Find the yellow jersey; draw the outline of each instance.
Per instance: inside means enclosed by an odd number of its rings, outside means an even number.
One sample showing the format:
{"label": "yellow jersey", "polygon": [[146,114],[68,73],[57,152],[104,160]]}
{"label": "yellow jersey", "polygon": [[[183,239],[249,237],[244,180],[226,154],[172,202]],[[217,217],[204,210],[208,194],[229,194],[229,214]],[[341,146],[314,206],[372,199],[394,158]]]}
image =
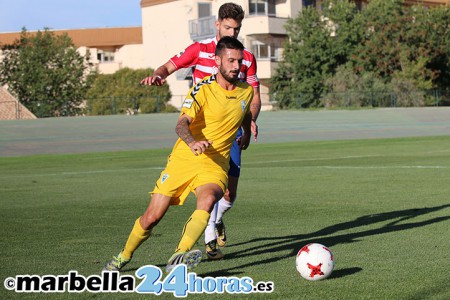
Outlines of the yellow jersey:
{"label": "yellow jersey", "polygon": [[[230,91],[223,88],[216,82],[216,76],[212,75],[204,78],[201,82],[191,88],[187,96],[182,105],[181,113],[194,118],[189,127],[196,141],[212,141],[212,145],[201,155],[197,157],[201,159],[210,158],[228,170],[230,150],[235,139],[239,128],[246,114],[250,114],[250,106],[253,96],[253,87],[246,83],[239,81],[235,89]],[[186,144],[186,143],[179,138],[176,143],[172,152],[171,157],[186,158],[190,159],[197,158]]]}

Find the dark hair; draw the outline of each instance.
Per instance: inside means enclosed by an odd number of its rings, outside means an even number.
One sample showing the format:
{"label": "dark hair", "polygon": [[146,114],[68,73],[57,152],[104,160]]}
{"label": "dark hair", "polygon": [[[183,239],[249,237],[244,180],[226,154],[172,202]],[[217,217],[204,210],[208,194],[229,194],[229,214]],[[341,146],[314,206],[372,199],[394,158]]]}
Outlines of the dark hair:
{"label": "dark hair", "polygon": [[234,49],[243,51],[244,49],[244,47],[242,43],[237,39],[233,37],[228,36],[224,36],[226,37],[221,38],[217,44],[215,52],[216,57],[217,56],[219,56],[224,49]]}
{"label": "dark hair", "polygon": [[218,18],[219,20],[228,19],[232,19],[237,21],[240,22],[244,19],[244,12],[241,6],[237,4],[230,2],[229,2],[220,6],[218,14]]}

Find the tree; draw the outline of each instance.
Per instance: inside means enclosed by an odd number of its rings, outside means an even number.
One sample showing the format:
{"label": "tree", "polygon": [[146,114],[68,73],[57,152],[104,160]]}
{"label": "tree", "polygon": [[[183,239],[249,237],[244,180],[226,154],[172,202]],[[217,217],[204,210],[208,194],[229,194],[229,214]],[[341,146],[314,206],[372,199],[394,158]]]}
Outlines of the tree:
{"label": "tree", "polygon": [[361,74],[357,74],[352,67],[350,63],[339,66],[336,70],[335,75],[326,81],[328,93],[322,98],[323,105],[328,108],[343,107],[359,107],[368,106],[372,107],[383,106],[391,102],[390,98],[391,94],[388,90],[388,86],[380,79],[372,73],[368,72]]}
{"label": "tree", "polygon": [[[375,105],[383,105],[397,101],[398,105],[407,106],[430,105],[436,101],[427,96],[427,89],[441,89],[443,98],[450,85],[450,6],[430,8],[419,6],[406,6],[403,0],[371,0],[362,12],[357,11],[354,5],[345,0],[330,0],[324,2],[322,12],[310,7],[305,9],[294,19],[290,19],[286,27],[289,38],[284,51],[284,58],[271,82],[271,92],[281,108],[327,106],[337,106],[343,103],[356,106]],[[392,100],[388,101],[387,89],[390,89]]]}
{"label": "tree", "polygon": [[413,25],[415,30],[409,35],[409,46],[414,50],[415,61],[419,62],[425,58],[427,62],[424,67],[427,71],[426,76],[431,79],[434,88],[444,89],[450,87],[450,6],[425,9],[422,7],[415,7],[413,11],[414,19]]}
{"label": "tree", "polygon": [[273,96],[281,108],[298,107],[316,107],[322,105],[320,99],[325,91],[325,83],[328,78],[332,77],[337,67],[344,64],[348,61],[348,54],[359,42],[362,31],[355,5],[345,0],[324,1],[322,15],[314,7],[307,7],[300,12],[299,16],[288,21],[286,27],[289,39],[285,46],[284,59],[280,64],[276,74],[271,80]]}
{"label": "tree", "polygon": [[365,22],[366,34],[351,59],[356,70],[361,74],[365,72],[372,72],[390,86],[399,106],[420,106],[431,103],[425,96],[425,91],[435,88],[447,88],[450,81],[449,57],[450,51],[450,11],[448,7],[428,8],[421,6],[405,7],[402,0],[372,0],[362,14]]}
{"label": "tree", "polygon": [[126,113],[139,111],[142,113],[148,113],[164,111],[176,111],[176,109],[166,103],[172,98],[168,84],[159,87],[155,86],[144,86],[140,85],[140,81],[154,71],[150,69],[143,69],[133,70],[129,68],[124,68],[112,74],[98,74],[93,82],[92,86],[87,93],[87,102],[89,114],[94,115],[106,115],[120,113],[124,114]]}
{"label": "tree", "polygon": [[0,84],[7,85],[9,90],[22,104],[39,117],[70,116],[76,115],[82,112],[81,106],[88,84],[86,73],[88,69],[89,55],[83,57],[77,52],[71,39],[67,34],[57,35],[47,29],[30,35],[24,27],[21,33],[20,39],[15,41],[12,45],[2,45],[3,59],[0,63]]}
{"label": "tree", "polygon": [[359,45],[355,50],[352,56],[352,60],[357,71],[361,73],[368,72],[372,72],[381,78],[390,78],[393,72],[400,68],[400,61],[401,47],[406,31],[405,25],[410,21],[409,16],[405,15],[405,10],[403,9],[402,0],[372,0],[362,12],[362,16],[364,20],[364,26],[365,32],[364,37]]}
{"label": "tree", "polygon": [[423,90],[448,86],[449,81],[450,27],[450,11],[448,7],[428,8],[421,6],[405,7],[402,0],[393,0],[389,1],[379,0],[372,0],[362,13],[365,21],[366,34],[364,39],[357,48],[352,58],[355,67],[359,72],[371,71],[388,83],[395,77],[396,79],[403,78],[417,86]]}

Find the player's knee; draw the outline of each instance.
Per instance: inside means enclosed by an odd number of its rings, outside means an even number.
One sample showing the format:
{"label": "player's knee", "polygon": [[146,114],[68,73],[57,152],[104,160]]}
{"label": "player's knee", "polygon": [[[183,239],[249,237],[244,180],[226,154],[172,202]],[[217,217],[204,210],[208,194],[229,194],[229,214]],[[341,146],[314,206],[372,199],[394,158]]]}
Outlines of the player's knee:
{"label": "player's knee", "polygon": [[219,199],[216,195],[210,194],[212,195],[205,195],[200,199],[199,200],[197,205],[197,209],[199,209],[207,211],[210,213],[212,210],[215,204],[220,198],[219,196]]}
{"label": "player's knee", "polygon": [[151,213],[147,214],[144,214],[141,218],[141,226],[144,228],[142,229],[148,230],[154,227],[159,223],[163,216],[161,216]]}

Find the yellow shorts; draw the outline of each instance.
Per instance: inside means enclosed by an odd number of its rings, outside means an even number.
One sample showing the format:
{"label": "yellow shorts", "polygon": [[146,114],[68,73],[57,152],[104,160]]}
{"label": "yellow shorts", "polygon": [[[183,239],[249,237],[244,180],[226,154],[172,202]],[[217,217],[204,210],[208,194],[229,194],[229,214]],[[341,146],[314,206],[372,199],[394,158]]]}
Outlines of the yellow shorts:
{"label": "yellow shorts", "polygon": [[211,159],[200,156],[191,160],[169,157],[168,162],[165,169],[162,171],[160,176],[156,183],[154,190],[149,194],[160,194],[172,197],[171,205],[182,205],[191,191],[194,193],[196,188],[203,185],[211,183],[219,185],[225,193],[228,180],[228,166],[223,166],[219,165]]}

